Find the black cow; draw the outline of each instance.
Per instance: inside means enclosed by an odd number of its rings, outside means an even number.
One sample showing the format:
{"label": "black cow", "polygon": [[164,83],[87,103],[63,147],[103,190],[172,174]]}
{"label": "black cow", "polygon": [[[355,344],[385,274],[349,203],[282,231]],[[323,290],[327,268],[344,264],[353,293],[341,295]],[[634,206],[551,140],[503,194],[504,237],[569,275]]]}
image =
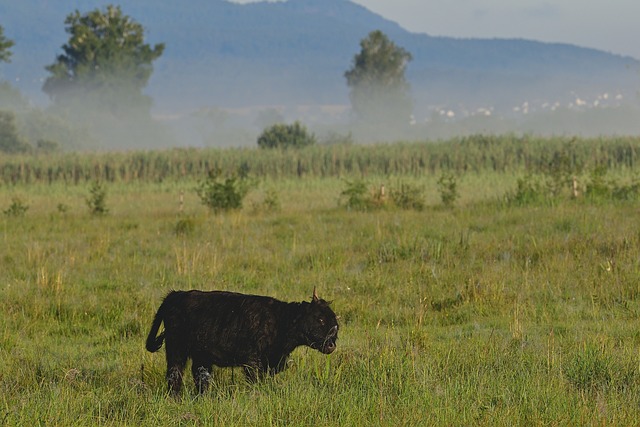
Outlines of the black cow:
{"label": "black cow", "polygon": [[[289,355],[297,346],[306,345],[328,355],[335,350],[338,336],[338,325],[336,315],[325,300],[319,299],[314,288],[312,302],[284,302],[270,297],[219,291],[172,291],[165,297],[156,314],[146,342],[146,349],[151,352],[157,352],[166,340],[167,378],[170,393],[176,394],[181,390],[183,373],[187,360],[192,359],[192,372],[197,389],[201,394],[208,387],[212,365],[223,367],[242,366],[248,380],[253,381],[267,373],[274,374],[284,370]],[[165,330],[157,336],[160,325],[163,321]]]}

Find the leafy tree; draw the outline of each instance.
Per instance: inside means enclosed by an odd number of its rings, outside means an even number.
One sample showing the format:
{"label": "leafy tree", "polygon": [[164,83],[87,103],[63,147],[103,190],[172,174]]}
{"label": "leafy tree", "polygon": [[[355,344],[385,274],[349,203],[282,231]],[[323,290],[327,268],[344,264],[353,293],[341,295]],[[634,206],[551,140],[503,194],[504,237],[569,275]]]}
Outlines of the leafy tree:
{"label": "leafy tree", "polygon": [[276,124],[271,126],[264,130],[257,140],[257,145],[261,148],[299,148],[310,145],[316,144],[316,138],[313,133],[309,133],[306,127],[297,121],[290,125],[284,124]]}
{"label": "leafy tree", "polygon": [[164,44],[148,45],[144,40],[144,28],[128,16],[124,15],[120,7],[109,5],[104,10],[96,9],[84,14],[77,11],[67,16],[65,23],[66,32],[70,35],[68,42],[62,46],[63,54],[59,55],[54,63],[45,68],[50,74],[43,86],[43,91],[49,95],[53,102],[51,112],[62,118],[73,117],[75,123],[81,124],[101,148],[113,148],[124,149],[169,146],[171,138],[161,124],[153,121],[150,113],[151,99],[142,93],[153,71],[152,63],[163,54]]}
{"label": "leafy tree", "polygon": [[98,216],[103,216],[108,214],[109,210],[106,205],[106,199],[107,193],[106,189],[101,182],[95,181],[89,190],[90,192],[90,196],[86,198],[86,202],[89,209],[91,215]]}
{"label": "leafy tree", "polygon": [[[66,31],[70,36],[68,43],[63,46],[64,54],[58,56],[54,63],[45,68],[51,74],[44,83],[43,90],[56,102],[62,101],[65,97],[80,94],[84,97],[88,94],[97,92],[103,104],[120,103],[124,97],[134,105],[150,104],[142,94],[142,90],[146,85],[153,71],[152,62],[161,56],[165,44],[156,44],[153,48],[144,42],[144,30],[142,25],[123,14],[119,6],[108,5],[105,11],[97,9],[82,15],[78,10],[67,16],[65,21]],[[115,99],[109,99],[109,94],[116,94]]]}
{"label": "leafy tree", "polygon": [[15,44],[12,40],[8,39],[4,36],[4,30],[2,26],[0,26],[0,62],[10,62],[10,58],[12,53],[9,49]]}
{"label": "leafy tree", "polygon": [[360,43],[361,51],[354,56],[352,67],[344,73],[350,90],[350,98],[353,109],[359,119],[365,122],[383,124],[407,124],[413,107],[409,94],[409,86],[405,78],[405,70],[412,57],[409,52],[393,43],[383,32],[377,30],[372,32]]}
{"label": "leafy tree", "polygon": [[[7,81],[0,81],[0,109],[7,110],[7,109],[24,110],[28,107],[28,102],[22,95],[19,90],[15,88]],[[0,62],[9,62],[12,54],[10,48],[14,46],[14,41],[6,38],[4,35],[4,30],[2,26],[0,26]]]}
{"label": "leafy tree", "polygon": [[30,146],[19,135],[16,123],[16,115],[12,112],[0,110],[0,152],[9,153],[23,153],[30,150]]}

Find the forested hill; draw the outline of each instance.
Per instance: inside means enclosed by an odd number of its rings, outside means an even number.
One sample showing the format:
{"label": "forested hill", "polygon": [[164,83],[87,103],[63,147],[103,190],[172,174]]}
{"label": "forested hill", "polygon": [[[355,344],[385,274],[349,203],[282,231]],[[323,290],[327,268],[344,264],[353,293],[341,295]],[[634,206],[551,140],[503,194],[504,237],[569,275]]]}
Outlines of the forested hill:
{"label": "forested hill", "polygon": [[[344,73],[359,48],[359,41],[372,30],[379,29],[414,55],[408,73],[417,106],[460,103],[513,106],[534,97],[548,100],[579,95],[586,98],[597,93],[618,93],[631,96],[640,84],[640,64],[637,60],[592,49],[563,44],[552,44],[523,40],[502,40],[458,39],[410,33],[395,23],[347,0],[298,0],[240,5],[219,0],[160,1],[156,0],[113,0],[125,13],[145,26],[149,43],[166,42],[165,54],[155,63],[155,71],[147,91],[154,99],[157,110],[165,112],[178,112],[205,106],[232,106],[303,104],[339,104],[348,102]],[[40,88],[46,75],[44,67],[53,62],[68,37],[64,30],[64,18],[76,9],[82,12],[106,6],[107,2],[94,0],[21,0],[0,2],[0,23],[5,29],[5,35],[16,42],[12,63],[0,65],[0,73],[6,79],[15,82],[32,99],[44,101]]]}

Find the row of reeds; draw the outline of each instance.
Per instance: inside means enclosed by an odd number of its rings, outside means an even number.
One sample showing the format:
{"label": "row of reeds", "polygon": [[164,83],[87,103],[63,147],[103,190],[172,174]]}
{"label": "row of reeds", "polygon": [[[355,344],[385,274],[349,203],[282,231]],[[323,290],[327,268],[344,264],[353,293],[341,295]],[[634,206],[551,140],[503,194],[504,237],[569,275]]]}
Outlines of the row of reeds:
{"label": "row of reeds", "polygon": [[266,150],[255,148],[231,149],[177,149],[137,152],[61,153],[41,155],[0,156],[0,183],[8,185],[63,182],[69,184],[79,184],[90,181],[125,182],[152,182],[177,181],[204,177],[210,170],[218,170],[225,174],[236,173],[240,170],[260,178],[283,178],[309,176],[320,177],[399,175],[423,176],[449,172],[459,173],[488,171],[505,172],[523,170],[535,172],[544,170],[559,159],[571,163],[572,168],[602,166],[611,169],[634,167],[640,150],[640,137],[613,137],[586,139],[562,137],[548,138],[509,135],[499,136],[477,135],[436,142],[404,142],[370,145],[343,144],[329,145],[317,145],[298,150]]}

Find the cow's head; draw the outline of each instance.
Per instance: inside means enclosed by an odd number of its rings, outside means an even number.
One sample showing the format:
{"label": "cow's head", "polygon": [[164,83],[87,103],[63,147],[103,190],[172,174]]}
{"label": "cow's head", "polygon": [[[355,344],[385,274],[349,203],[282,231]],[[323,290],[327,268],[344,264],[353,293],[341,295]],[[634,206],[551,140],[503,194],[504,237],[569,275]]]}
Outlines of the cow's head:
{"label": "cow's head", "polygon": [[338,328],[337,317],[330,307],[328,302],[322,299],[318,298],[315,287],[311,303],[303,303],[304,308],[304,313],[303,318],[299,326],[308,346],[328,355],[336,349],[336,341],[338,338]]}

